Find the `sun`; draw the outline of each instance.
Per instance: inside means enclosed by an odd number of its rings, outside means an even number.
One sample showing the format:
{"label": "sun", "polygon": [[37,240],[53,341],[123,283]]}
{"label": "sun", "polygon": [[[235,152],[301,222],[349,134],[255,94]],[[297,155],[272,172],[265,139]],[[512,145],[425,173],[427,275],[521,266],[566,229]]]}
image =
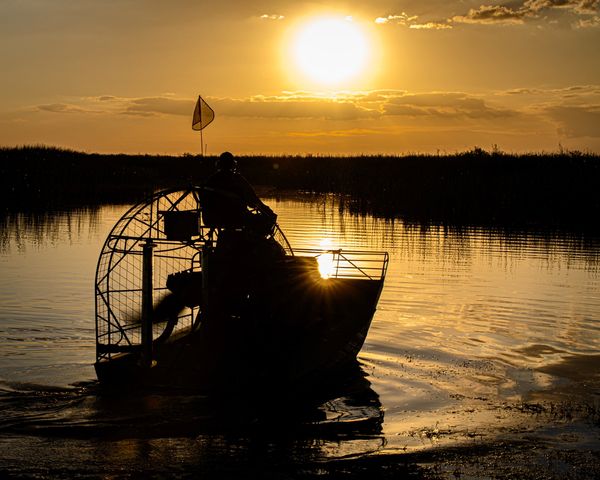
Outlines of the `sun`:
{"label": "sun", "polygon": [[295,63],[300,72],[317,83],[330,85],[337,84],[354,78],[363,72],[367,64],[369,55],[369,47],[366,35],[350,18],[319,18],[312,20],[301,26],[293,41],[293,54]]}

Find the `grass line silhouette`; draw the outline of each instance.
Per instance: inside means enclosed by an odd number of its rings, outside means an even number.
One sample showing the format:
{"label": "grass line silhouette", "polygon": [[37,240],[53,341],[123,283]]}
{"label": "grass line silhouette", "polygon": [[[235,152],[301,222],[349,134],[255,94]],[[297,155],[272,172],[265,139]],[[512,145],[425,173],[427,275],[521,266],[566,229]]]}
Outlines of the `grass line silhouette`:
{"label": "grass line silhouette", "polygon": [[[378,155],[340,156],[311,155],[271,156],[238,156],[238,168],[254,185],[268,185],[279,191],[289,190],[339,194],[342,200],[341,207],[357,214],[371,214],[387,218],[400,218],[415,222],[514,228],[551,228],[590,232],[599,229],[596,220],[600,215],[600,155],[563,150],[555,153],[510,154],[495,150],[489,152],[477,147],[467,151],[448,155],[413,154],[400,156]],[[49,210],[87,207],[107,203],[131,203],[160,188],[201,183],[213,170],[215,157],[185,154],[180,156],[88,154],[64,149],[40,146],[25,146],[16,148],[0,148],[0,193],[4,212]]]}

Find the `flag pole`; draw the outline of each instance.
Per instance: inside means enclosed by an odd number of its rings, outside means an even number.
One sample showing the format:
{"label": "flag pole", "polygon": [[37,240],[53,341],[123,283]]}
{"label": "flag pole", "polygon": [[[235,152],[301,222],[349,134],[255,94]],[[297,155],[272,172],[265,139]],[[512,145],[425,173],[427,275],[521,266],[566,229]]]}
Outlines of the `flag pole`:
{"label": "flag pole", "polygon": [[[200,123],[202,126],[202,111],[201,96],[199,96],[198,103],[199,107],[199,111]],[[201,140],[201,155],[203,158],[204,154],[204,150],[203,133],[203,129],[200,130]]]}
{"label": "flag pole", "polygon": [[203,135],[203,129],[214,120],[214,110],[204,101],[200,95],[199,95],[193,115],[192,124],[192,130],[200,130],[201,151],[200,149],[201,156],[205,155],[207,151],[207,147],[204,142]]}

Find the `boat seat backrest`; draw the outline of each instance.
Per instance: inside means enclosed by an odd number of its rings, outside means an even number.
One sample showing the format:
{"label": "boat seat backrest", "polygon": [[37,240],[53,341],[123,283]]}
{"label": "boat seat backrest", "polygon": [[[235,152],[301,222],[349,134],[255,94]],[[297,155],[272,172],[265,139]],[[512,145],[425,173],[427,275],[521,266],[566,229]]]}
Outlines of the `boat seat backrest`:
{"label": "boat seat backrest", "polygon": [[242,228],[246,225],[249,212],[241,198],[233,193],[217,189],[204,187],[199,193],[200,203],[202,215],[202,225],[212,228],[220,229],[225,228]]}

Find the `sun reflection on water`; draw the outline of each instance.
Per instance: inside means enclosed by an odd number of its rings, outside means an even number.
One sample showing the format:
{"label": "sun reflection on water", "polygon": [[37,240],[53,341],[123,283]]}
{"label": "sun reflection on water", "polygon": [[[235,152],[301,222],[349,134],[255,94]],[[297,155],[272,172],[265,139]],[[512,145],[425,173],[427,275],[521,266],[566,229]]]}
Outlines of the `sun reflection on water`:
{"label": "sun reflection on water", "polygon": [[332,277],[334,273],[334,256],[331,251],[333,247],[331,238],[323,238],[319,243],[319,247],[324,251],[317,258],[318,266],[320,275],[323,279],[327,279]]}

